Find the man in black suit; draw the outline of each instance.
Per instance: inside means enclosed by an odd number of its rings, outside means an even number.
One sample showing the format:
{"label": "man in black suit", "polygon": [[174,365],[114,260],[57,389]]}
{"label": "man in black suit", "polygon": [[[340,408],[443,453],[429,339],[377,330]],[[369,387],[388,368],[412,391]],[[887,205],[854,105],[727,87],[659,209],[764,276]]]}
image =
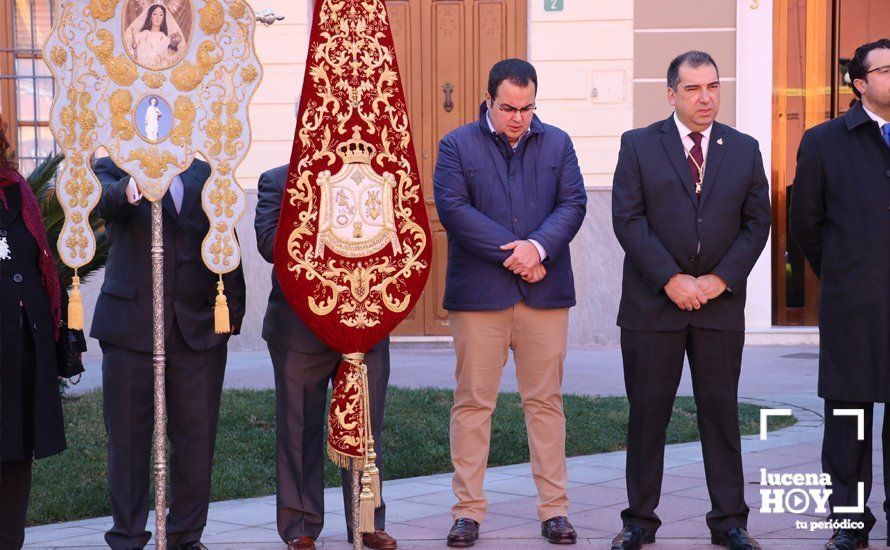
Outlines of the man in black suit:
{"label": "man in black suit", "polygon": [[[94,313],[91,336],[99,340],[103,351],[103,391],[105,424],[108,437],[108,482],[114,526],[104,536],[112,549],[143,548],[152,536],[146,529],[149,506],[150,461],[153,427],[153,373],[151,234],[151,204],[142,198],[130,176],[107,158],[96,161],[93,169],[103,187],[97,211],[105,220],[109,247],[104,280]],[[213,310],[218,276],[206,268],[201,256],[201,244],[210,226],[201,205],[200,193],[211,171],[207,163],[196,159],[186,171],[175,177],[163,201],[164,290],[166,350],[166,393],[168,416],[167,436],[170,442],[170,509],[167,525],[168,546],[173,549],[192,550],[201,549],[200,538],[207,519],[213,456],[229,334],[215,334]],[[241,267],[223,277],[233,331],[236,335],[245,311],[245,285]]]}
{"label": "man in black suit", "polygon": [[[831,519],[864,523],[862,529],[837,529],[825,547],[830,550],[850,550],[868,547],[869,533],[877,520],[867,506],[860,512],[835,512],[837,506],[856,508],[860,502],[868,502],[872,484],[872,431],[874,403],[890,401],[890,211],[890,67],[890,39],[883,39],[858,47],[847,68],[854,93],[859,100],[844,116],[811,128],[804,135],[800,145],[792,198],[790,225],[792,234],[820,280],[820,352],[818,394],[825,400],[825,422],[822,455],[823,470],[831,476]],[[885,409],[883,431],[885,514],[890,515],[890,417]],[[839,408],[861,411],[864,422],[864,437],[860,440],[855,416],[834,414]]]}
{"label": "man in black suit", "polygon": [[[336,375],[341,354],[325,345],[302,321],[287,302],[273,269],[271,290],[263,325],[263,338],[267,341],[275,375],[276,399],[276,443],[277,523],[280,536],[288,545],[289,550],[315,549],[314,541],[322,531],[324,518],[323,464],[326,459],[324,436],[327,416],[326,401],[328,385]],[[259,253],[272,264],[279,218],[289,166],[284,165],[263,173],[259,178],[255,226]],[[390,368],[388,337],[373,347],[365,357],[369,377],[372,433],[378,449],[382,448],[381,437],[383,414]],[[375,510],[375,532],[363,534],[363,544],[371,549],[394,550],[398,543],[385,532],[385,503]],[[348,537],[352,539],[352,500],[351,473],[344,469],[341,473]],[[377,466],[383,471],[378,457]]]}
{"label": "man in black suit", "polygon": [[737,407],[737,392],[744,339],[744,314],[746,281],[767,240],[771,216],[767,180],[756,140],[714,120],[719,110],[720,86],[717,64],[707,53],[691,51],[674,58],[668,70],[668,99],[675,111],[668,119],[623,134],[613,188],[613,227],[626,254],[619,317],[626,389],[630,405],[626,477],[629,505],[621,514],[624,527],[613,542],[612,549],[635,549],[653,541],[661,522],[655,512],[660,497],[666,432],[686,355],[690,364],[707,481],[712,507],[706,518],[714,543],[737,549],[761,548],[746,532],[748,510],[745,501]]}

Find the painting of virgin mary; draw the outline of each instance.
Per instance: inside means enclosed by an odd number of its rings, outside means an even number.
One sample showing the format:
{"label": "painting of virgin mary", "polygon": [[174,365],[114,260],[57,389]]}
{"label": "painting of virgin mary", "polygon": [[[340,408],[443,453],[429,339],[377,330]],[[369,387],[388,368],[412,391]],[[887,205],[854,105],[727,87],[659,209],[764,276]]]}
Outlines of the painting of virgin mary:
{"label": "painting of virgin mary", "polygon": [[151,3],[141,11],[137,17],[128,25],[124,33],[124,40],[127,51],[137,64],[153,70],[162,70],[178,63],[185,55],[188,49],[187,38],[176,18],[165,3]]}

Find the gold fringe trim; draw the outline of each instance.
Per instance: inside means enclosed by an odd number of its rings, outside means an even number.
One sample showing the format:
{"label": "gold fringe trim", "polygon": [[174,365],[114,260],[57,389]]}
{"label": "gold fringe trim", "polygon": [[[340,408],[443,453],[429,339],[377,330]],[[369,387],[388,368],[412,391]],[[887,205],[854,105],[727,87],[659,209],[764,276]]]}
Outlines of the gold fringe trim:
{"label": "gold fringe trim", "polygon": [[80,279],[77,273],[77,269],[75,269],[75,273],[72,280],[72,289],[69,297],[68,310],[68,327],[74,330],[83,330],[83,302],[80,288]]}
{"label": "gold fringe trim", "polygon": [[327,453],[329,458],[338,468],[342,468],[347,469],[351,466],[351,461],[354,459],[351,456],[343,454],[336,450],[328,443],[327,446]]}
{"label": "gold fringe trim", "polygon": [[231,332],[231,327],[229,311],[226,297],[224,293],[224,285],[221,274],[217,283],[218,296],[217,294],[214,310],[215,330],[216,334],[226,334]]}

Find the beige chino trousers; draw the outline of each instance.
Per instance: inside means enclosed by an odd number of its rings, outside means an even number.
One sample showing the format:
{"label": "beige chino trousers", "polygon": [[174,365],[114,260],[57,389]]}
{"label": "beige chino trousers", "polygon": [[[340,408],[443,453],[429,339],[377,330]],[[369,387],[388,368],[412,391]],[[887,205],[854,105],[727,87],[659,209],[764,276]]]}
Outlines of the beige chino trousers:
{"label": "beige chino trousers", "polygon": [[537,507],[541,521],[568,514],[567,473],[565,454],[565,420],[561,387],[567,343],[568,309],[534,309],[521,302],[503,311],[450,311],[450,320],[457,358],[456,381],[450,426],[450,446],[454,473],[452,484],[458,503],[451,509],[454,519],[469,518],[481,523],[487,511],[487,498],[482,488],[489,454],[492,413],[495,409],[501,379],[509,348],[513,350],[517,378],[527,429],[533,478],[538,492]]}

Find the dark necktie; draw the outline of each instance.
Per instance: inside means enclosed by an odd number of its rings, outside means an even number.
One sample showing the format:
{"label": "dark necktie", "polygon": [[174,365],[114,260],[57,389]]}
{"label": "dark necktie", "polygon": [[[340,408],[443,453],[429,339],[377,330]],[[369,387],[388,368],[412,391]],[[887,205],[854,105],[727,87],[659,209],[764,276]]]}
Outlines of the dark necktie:
{"label": "dark necktie", "polygon": [[883,139],[885,143],[889,148],[890,146],[890,123],[885,123],[882,128],[882,131]]}
{"label": "dark necktie", "polygon": [[704,161],[701,143],[703,136],[700,132],[690,132],[689,137],[693,140],[694,145],[689,152],[687,159],[693,183],[698,193],[697,185],[702,176],[698,167],[703,166]]}

